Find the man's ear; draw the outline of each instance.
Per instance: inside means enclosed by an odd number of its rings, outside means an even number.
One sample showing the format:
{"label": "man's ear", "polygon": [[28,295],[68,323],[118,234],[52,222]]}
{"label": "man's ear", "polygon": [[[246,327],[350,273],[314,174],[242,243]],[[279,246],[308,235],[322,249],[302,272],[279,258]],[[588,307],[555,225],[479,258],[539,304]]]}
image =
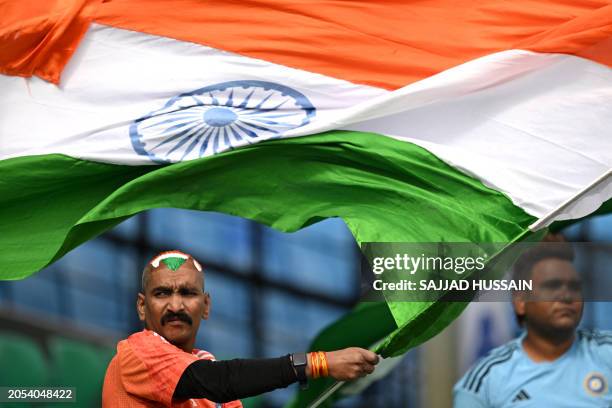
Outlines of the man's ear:
{"label": "man's ear", "polygon": [[206,320],[209,318],[211,302],[211,297],[209,293],[205,291],[204,296],[204,309],[202,315],[202,319]]}
{"label": "man's ear", "polygon": [[137,300],[137,312],[140,320],[143,322],[145,321],[145,298],[144,294],[140,293],[138,293]]}

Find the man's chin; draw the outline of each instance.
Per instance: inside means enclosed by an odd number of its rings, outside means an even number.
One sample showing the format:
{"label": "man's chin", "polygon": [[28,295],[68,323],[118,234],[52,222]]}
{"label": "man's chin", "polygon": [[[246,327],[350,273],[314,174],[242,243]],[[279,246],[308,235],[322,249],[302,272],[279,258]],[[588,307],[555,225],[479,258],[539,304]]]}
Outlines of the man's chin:
{"label": "man's chin", "polygon": [[182,344],[190,340],[192,335],[191,326],[187,324],[181,324],[183,325],[168,323],[162,327],[162,331],[161,335],[172,344]]}
{"label": "man's chin", "polygon": [[576,318],[567,316],[569,317],[561,317],[556,319],[553,325],[554,329],[560,332],[572,332],[578,327],[578,322]]}

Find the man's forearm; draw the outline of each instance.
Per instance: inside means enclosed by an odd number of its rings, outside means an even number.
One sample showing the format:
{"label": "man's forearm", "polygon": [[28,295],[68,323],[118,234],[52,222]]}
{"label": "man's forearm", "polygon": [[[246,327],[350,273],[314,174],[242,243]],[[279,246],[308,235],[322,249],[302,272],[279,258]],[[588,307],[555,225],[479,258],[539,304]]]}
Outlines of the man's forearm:
{"label": "man's forearm", "polygon": [[297,377],[288,355],[284,357],[265,359],[240,359],[220,361],[199,360],[189,365],[180,378],[174,393],[174,399],[181,400],[195,398],[204,398],[216,402],[225,402],[248,397],[271,391],[278,388],[284,388],[296,381]]}

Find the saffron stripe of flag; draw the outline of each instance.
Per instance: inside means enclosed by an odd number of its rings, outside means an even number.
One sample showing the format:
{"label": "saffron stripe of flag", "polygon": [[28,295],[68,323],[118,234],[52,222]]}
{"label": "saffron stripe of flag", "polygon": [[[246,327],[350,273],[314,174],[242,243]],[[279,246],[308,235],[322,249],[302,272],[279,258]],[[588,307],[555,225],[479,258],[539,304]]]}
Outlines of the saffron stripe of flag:
{"label": "saffron stripe of flag", "polygon": [[3,33],[9,42],[16,33],[21,33],[18,46],[4,46],[0,58],[2,72],[18,75],[37,75],[58,83],[61,72],[91,21],[120,28],[167,37],[220,49],[290,67],[391,90],[410,84],[471,60],[497,52],[513,49],[576,55],[610,66],[612,60],[610,30],[612,5],[606,0],[566,2],[555,0],[493,0],[478,4],[469,0],[429,0],[417,2],[363,1],[342,2],[322,0],[304,2],[246,1],[209,2],[204,5],[198,0],[177,0],[170,3],[158,0],[73,0],[69,1],[29,2],[28,7],[3,5]]}

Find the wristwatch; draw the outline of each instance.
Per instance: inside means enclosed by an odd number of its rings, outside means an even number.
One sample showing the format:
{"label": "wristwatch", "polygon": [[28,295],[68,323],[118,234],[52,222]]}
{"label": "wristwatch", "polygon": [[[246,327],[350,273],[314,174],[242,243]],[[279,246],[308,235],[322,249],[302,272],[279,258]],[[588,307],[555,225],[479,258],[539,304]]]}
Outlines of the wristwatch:
{"label": "wristwatch", "polygon": [[307,381],[306,369],[307,365],[307,357],[306,353],[294,353],[290,355],[291,362],[295,371],[297,375],[297,379],[300,385],[301,389],[306,389],[308,384]]}

